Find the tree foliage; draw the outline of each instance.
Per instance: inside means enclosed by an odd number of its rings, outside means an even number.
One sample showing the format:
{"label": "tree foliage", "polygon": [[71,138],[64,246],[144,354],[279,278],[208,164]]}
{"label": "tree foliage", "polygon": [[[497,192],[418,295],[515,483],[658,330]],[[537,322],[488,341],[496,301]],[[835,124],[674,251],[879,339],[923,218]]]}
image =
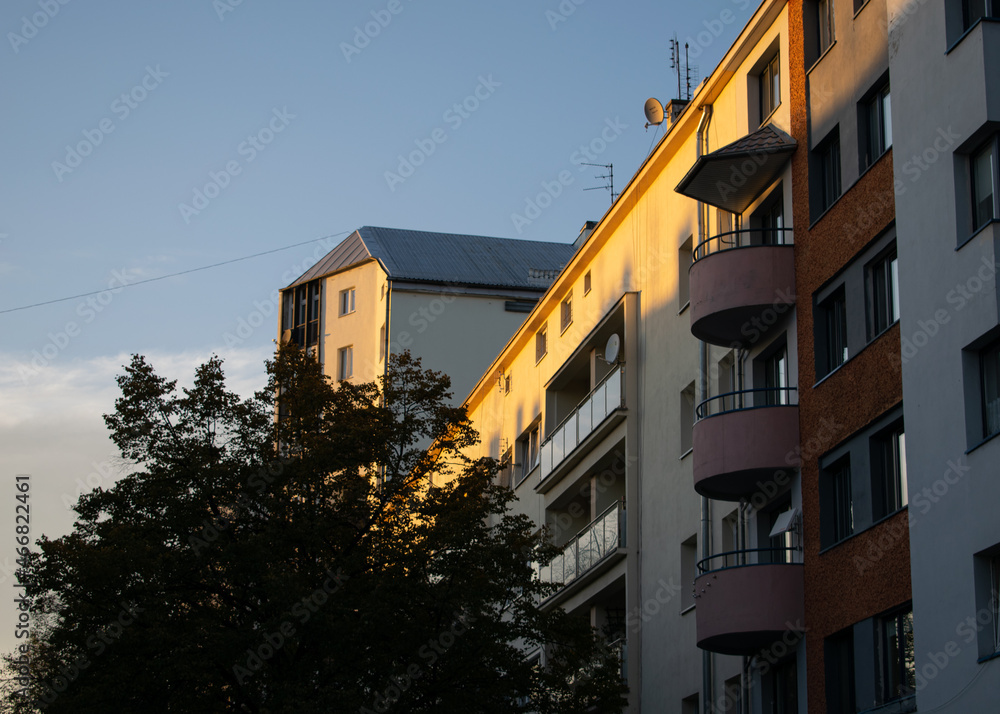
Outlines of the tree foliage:
{"label": "tree foliage", "polygon": [[[391,357],[385,377],[376,383],[331,385],[315,360],[293,346],[282,346],[268,366],[269,383],[249,400],[226,389],[221,360],[213,358],[197,369],[192,388],[180,390],[137,355],[118,379],[122,395],[105,420],[115,444],[137,470],[106,490],[98,489],[79,498],[74,532],[53,541],[43,537],[19,574],[32,602],[31,676],[26,689],[9,678],[17,664],[8,656],[5,707],[13,712],[399,712],[620,712],[625,698],[616,654],[582,619],[536,605],[552,587],[539,582],[530,564],[555,555],[528,518],[510,514],[511,490],[496,485],[497,462],[462,455],[479,439],[461,407],[449,406],[449,380],[406,354]],[[543,669],[525,657],[539,647],[548,655]]]}

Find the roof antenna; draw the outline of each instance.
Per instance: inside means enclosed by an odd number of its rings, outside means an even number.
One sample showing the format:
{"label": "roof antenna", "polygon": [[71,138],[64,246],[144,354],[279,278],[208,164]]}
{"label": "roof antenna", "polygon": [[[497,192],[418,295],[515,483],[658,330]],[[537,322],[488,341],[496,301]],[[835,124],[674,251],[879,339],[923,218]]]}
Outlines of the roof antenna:
{"label": "roof antenna", "polygon": [[607,179],[610,181],[603,186],[591,187],[582,190],[601,190],[599,189],[609,190],[611,195],[611,204],[613,205],[617,197],[614,189],[613,170],[613,164],[599,164],[582,162],[581,165],[587,165],[599,167],[608,170],[608,174],[595,176],[598,179]]}

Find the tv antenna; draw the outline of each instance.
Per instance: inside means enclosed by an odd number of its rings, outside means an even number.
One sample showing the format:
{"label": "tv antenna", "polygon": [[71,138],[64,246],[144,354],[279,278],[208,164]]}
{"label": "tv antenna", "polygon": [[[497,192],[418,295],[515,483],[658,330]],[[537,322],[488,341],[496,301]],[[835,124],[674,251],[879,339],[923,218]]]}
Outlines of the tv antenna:
{"label": "tv antenna", "polygon": [[[698,67],[691,67],[689,60],[689,46],[686,42],[683,47],[683,58],[681,54],[681,46],[676,34],[669,40],[671,56],[671,68],[677,76],[677,99],[690,101],[692,94],[691,86],[693,77],[697,73]],[[682,79],[684,86],[684,94],[682,94]]]}
{"label": "tv antenna", "polygon": [[609,172],[605,175],[599,175],[594,177],[598,179],[608,179],[608,183],[602,186],[589,187],[582,190],[609,190],[611,195],[611,202],[613,206],[617,196],[614,189],[613,168],[613,164],[599,164],[582,162],[581,165],[588,165],[603,168]]}

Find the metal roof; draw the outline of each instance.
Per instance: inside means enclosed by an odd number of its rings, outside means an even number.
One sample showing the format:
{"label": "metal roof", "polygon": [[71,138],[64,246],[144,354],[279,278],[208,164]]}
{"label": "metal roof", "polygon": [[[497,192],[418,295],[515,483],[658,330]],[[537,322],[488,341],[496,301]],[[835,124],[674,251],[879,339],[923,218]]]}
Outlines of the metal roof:
{"label": "metal roof", "polygon": [[364,226],[358,229],[314,265],[288,287],[330,274],[373,258],[379,260],[392,279],[425,282],[528,289],[543,291],[570,259],[575,249],[572,244],[533,241]]}

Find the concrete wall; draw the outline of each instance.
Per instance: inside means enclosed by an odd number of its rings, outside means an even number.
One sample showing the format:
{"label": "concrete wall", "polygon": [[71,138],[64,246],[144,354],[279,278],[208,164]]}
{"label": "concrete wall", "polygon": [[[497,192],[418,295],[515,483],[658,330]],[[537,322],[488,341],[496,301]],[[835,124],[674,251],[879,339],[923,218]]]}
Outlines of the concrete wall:
{"label": "concrete wall", "polygon": [[[385,321],[385,304],[380,297],[384,274],[377,261],[370,261],[323,279],[323,298],[322,302],[320,359],[324,365],[324,372],[333,379],[338,378],[338,349],[347,346],[353,346],[353,381],[360,382],[372,381],[382,373],[382,363],[379,358],[379,328]],[[341,316],[339,312],[340,291],[355,288],[355,312]]]}

